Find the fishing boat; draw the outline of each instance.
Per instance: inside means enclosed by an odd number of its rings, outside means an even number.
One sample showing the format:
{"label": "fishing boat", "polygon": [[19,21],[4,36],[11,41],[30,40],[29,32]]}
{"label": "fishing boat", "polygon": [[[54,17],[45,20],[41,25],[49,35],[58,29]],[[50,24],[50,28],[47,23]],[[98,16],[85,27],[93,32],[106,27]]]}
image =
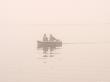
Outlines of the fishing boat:
{"label": "fishing boat", "polygon": [[60,40],[55,38],[51,33],[50,38],[47,37],[46,34],[44,34],[43,39],[43,41],[37,41],[38,47],[38,48],[43,47],[61,47],[62,45],[62,41],[60,41]]}

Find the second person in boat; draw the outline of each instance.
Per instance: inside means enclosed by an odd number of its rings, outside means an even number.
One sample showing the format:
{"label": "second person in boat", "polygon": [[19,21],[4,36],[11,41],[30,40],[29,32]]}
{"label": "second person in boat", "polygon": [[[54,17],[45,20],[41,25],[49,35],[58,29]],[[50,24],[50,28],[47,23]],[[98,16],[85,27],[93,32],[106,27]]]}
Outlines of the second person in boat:
{"label": "second person in boat", "polygon": [[49,41],[52,42],[59,41],[51,34],[50,33]]}

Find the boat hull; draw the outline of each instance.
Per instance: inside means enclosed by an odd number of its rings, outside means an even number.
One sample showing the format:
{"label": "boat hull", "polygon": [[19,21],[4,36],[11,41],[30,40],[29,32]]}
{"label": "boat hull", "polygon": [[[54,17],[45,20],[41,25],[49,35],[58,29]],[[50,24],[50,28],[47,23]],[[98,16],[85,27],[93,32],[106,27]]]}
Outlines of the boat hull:
{"label": "boat hull", "polygon": [[38,48],[43,47],[61,47],[62,46],[62,42],[61,41],[55,42],[47,42],[37,41]]}

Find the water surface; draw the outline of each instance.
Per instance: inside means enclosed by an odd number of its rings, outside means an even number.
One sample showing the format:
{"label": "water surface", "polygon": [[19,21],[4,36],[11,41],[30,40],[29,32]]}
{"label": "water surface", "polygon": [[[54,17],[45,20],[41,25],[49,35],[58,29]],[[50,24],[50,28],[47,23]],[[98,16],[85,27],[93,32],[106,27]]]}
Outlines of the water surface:
{"label": "water surface", "polygon": [[[19,25],[15,24],[15,25],[10,24],[9,26],[8,24],[8,29],[6,37],[6,43],[8,47],[8,52],[5,52],[5,55],[1,54],[2,56],[0,59],[2,63],[1,64],[1,73],[3,74],[1,79],[5,82],[110,82],[110,77],[109,79],[110,73],[110,43],[109,45],[110,39],[110,25],[101,24],[101,25],[73,25]],[[63,44],[63,46],[59,49],[55,49],[51,52],[53,53],[48,53],[48,57],[43,57],[43,51],[37,49],[37,40],[42,40],[42,37],[44,33],[51,34],[51,33],[56,37],[60,39],[65,43],[74,43],[72,44]],[[4,52],[5,51],[6,47],[3,47]]]}

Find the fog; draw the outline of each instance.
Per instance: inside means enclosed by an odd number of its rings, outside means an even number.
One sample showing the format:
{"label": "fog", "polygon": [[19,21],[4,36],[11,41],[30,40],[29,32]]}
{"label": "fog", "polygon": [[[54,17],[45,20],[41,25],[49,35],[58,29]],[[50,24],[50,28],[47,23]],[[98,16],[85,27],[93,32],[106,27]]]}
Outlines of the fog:
{"label": "fog", "polygon": [[[50,0],[45,0],[47,1],[41,0],[9,0],[5,1],[1,1],[0,26],[1,31],[0,32],[1,43],[0,50],[0,81],[3,82],[110,82],[110,64],[109,66],[110,60],[110,9],[109,0],[76,0],[78,1],[72,0],[54,0],[56,1]],[[42,50],[38,50],[37,47],[37,41],[39,40],[41,41],[44,34],[45,33],[46,33],[48,37],[50,34],[63,41],[63,46],[59,49],[53,50],[55,51],[53,52],[58,54],[53,54],[53,57],[43,57],[43,55]],[[70,44],[64,44],[66,43],[72,43]]]}

